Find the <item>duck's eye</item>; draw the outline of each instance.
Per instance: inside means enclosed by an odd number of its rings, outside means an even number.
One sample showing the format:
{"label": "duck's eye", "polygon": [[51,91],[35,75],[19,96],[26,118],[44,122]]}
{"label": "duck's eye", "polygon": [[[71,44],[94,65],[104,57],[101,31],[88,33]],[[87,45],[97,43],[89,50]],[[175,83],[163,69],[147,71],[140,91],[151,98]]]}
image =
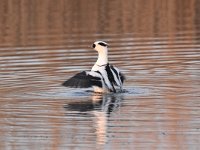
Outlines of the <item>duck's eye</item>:
{"label": "duck's eye", "polygon": [[97,43],[100,45],[106,47],[108,45],[102,42],[99,42],[101,43]]}

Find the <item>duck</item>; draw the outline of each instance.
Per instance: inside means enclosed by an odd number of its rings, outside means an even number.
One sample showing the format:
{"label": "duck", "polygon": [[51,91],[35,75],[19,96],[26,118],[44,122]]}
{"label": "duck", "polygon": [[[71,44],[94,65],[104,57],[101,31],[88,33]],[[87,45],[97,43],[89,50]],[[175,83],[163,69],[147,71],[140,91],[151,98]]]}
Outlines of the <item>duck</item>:
{"label": "duck", "polygon": [[98,52],[98,58],[96,62],[90,71],[83,71],[79,73],[76,74],[67,80],[62,83],[63,86],[73,88],[88,88],[92,87],[94,92],[97,93],[107,93],[112,92],[114,93],[123,91],[123,84],[125,80],[125,77],[123,73],[116,67],[112,65],[108,62],[108,45],[106,42],[102,41],[96,41],[92,44],[92,48]]}

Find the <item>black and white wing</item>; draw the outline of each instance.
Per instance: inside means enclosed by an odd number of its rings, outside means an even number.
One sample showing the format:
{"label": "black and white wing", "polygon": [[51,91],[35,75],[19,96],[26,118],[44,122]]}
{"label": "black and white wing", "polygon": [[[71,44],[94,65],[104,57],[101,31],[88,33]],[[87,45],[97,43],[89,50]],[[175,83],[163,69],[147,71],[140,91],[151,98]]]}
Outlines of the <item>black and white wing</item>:
{"label": "black and white wing", "polygon": [[102,84],[101,77],[97,76],[93,76],[89,74],[90,72],[89,73],[85,71],[81,72],[75,75],[63,83],[62,85],[67,87],[80,88],[88,88],[94,86],[102,87]]}
{"label": "black and white wing", "polygon": [[114,65],[110,65],[108,64],[105,69],[106,69],[106,71],[108,75],[109,81],[116,86],[122,87],[123,83],[125,79],[125,76],[120,72],[118,68],[113,66]]}

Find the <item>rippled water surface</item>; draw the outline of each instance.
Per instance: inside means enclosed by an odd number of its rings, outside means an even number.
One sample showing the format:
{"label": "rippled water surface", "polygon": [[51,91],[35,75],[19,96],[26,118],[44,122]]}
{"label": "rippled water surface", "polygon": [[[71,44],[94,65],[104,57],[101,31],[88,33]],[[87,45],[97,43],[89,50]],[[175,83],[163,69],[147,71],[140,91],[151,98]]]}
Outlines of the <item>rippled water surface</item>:
{"label": "rippled water surface", "polygon": [[[155,0],[147,1],[143,0],[139,1],[134,0],[98,1],[88,0],[84,1],[78,0],[74,1],[68,0],[53,1],[45,0],[20,0],[1,1],[0,8],[0,124],[0,149],[4,150],[35,149],[77,149],[103,149],[107,150],[114,149],[181,149],[200,150],[200,140],[200,1],[196,0],[159,1]],[[90,46],[96,40],[103,40],[109,43],[109,57],[110,63],[118,66],[125,75],[127,79],[124,86],[125,93],[109,94],[95,94],[89,89],[74,89],[62,87],[61,83],[76,73],[85,70],[90,70],[98,55]]]}

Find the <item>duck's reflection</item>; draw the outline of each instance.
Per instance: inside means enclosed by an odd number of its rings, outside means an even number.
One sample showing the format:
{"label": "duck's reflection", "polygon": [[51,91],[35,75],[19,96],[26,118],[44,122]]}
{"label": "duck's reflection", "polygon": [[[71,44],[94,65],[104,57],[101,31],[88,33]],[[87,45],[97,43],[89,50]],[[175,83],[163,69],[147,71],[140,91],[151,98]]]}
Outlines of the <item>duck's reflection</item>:
{"label": "duck's reflection", "polygon": [[123,99],[123,94],[98,94],[94,93],[91,97],[92,100],[89,100],[84,102],[80,102],[68,103],[65,107],[67,111],[73,111],[80,112],[77,114],[81,114],[77,117],[83,116],[81,117],[86,117],[92,121],[91,127],[95,129],[96,139],[97,144],[104,144],[107,140],[106,141],[107,130],[107,126],[108,116],[109,118],[111,114],[116,112],[120,107],[121,103]]}
{"label": "duck's reflection", "polygon": [[71,102],[69,103],[64,107],[68,110],[73,111],[86,112],[93,111],[97,111],[97,110],[105,113],[109,115],[112,112],[118,108],[119,108],[120,105],[122,100],[123,100],[123,94],[101,94],[95,93],[91,96],[91,100],[80,102],[81,101]]}

